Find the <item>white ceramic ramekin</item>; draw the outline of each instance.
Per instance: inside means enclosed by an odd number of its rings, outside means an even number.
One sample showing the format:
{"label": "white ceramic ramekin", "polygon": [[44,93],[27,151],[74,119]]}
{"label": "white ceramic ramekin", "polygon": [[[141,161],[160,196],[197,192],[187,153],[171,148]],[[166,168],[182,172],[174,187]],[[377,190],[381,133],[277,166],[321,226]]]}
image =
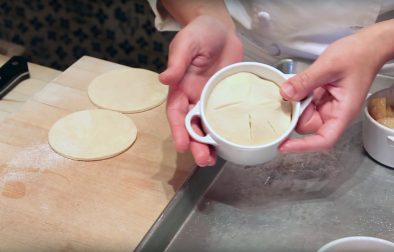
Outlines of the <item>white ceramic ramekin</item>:
{"label": "white ceramic ramekin", "polygon": [[[275,68],[268,65],[255,62],[243,62],[230,65],[220,70],[211,77],[206,84],[202,92],[200,100],[193,109],[190,110],[185,119],[185,124],[189,134],[194,139],[199,142],[211,145],[215,147],[218,155],[227,160],[237,164],[246,165],[254,165],[264,163],[274,158],[278,153],[278,147],[293,131],[301,114],[311,101],[313,97],[309,97],[301,102],[293,102],[292,118],[290,127],[285,133],[274,141],[266,144],[251,146],[246,146],[233,143],[223,138],[214,131],[207,120],[205,113],[205,105],[210,93],[216,85],[225,78],[231,75],[241,72],[249,72],[257,75],[265,79],[270,80],[279,85],[280,85],[293,75],[287,75],[283,73]],[[192,129],[191,122],[194,117],[200,117],[203,128],[206,134],[205,136],[200,136]]]}
{"label": "white ceramic ramekin", "polygon": [[353,237],[346,237],[338,239],[327,244],[320,248],[318,252],[359,252],[394,252],[394,243],[379,238],[362,236],[355,236]]}
{"label": "white ceramic ramekin", "polygon": [[[384,126],[372,118],[368,111],[368,106],[365,106],[363,115],[362,138],[364,147],[367,152],[372,158],[381,163],[385,165],[390,167],[394,167],[394,130]],[[394,88],[387,88],[374,93],[375,94],[370,95],[366,102],[367,105],[371,99],[375,97],[394,97]]]}

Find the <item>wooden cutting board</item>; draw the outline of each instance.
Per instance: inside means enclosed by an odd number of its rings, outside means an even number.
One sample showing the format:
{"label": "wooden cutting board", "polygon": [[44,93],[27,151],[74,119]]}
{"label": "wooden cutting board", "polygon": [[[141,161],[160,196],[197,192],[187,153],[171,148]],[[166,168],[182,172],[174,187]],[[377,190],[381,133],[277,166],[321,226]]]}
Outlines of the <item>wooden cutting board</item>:
{"label": "wooden cutting board", "polygon": [[165,104],[146,112],[129,115],[137,125],[138,131],[137,140],[131,148],[118,156],[106,160],[89,162],[69,160],[55,153],[49,146],[47,140],[48,131],[54,122],[66,115],[76,111],[95,108],[87,96],[87,87],[92,79],[105,72],[127,67],[90,57],[83,57],[41,90],[18,111],[0,123],[0,251],[132,251],[160,214],[178,189],[193,172],[195,165],[190,154],[179,155],[174,148],[165,114]]}
{"label": "wooden cutting board", "polygon": [[[47,84],[59,75],[62,72],[60,71],[43,66],[31,63],[28,63],[30,78],[27,79],[21,82],[14,88],[4,97],[0,101],[0,121],[7,117],[18,110],[32,95],[40,90]],[[11,58],[0,54],[0,67]]]}

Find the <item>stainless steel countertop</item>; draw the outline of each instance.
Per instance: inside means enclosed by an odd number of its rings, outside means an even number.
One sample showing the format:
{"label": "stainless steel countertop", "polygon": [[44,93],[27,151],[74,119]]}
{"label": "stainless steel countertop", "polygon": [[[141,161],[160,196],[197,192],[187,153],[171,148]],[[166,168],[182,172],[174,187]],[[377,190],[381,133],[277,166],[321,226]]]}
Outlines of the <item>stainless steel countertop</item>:
{"label": "stainless steel countertop", "polygon": [[165,251],[315,251],[325,243],[342,237],[360,235],[379,237],[394,241],[394,170],[380,165],[367,156],[362,147],[361,138],[361,122],[357,122],[349,128],[334,149],[326,153],[316,153],[282,156],[271,162],[260,166],[244,167],[226,163],[216,180],[205,194]]}
{"label": "stainless steel countertop", "polygon": [[[359,235],[372,236],[394,241],[394,169],[383,166],[371,159],[363,149],[361,134],[362,123],[360,117],[348,128],[334,148],[326,152],[279,156],[274,160],[263,165],[247,167],[239,166],[220,160],[214,167],[197,169],[186,184],[181,188],[137,248],[135,252],[160,251],[174,252],[179,251],[291,251],[315,251],[326,243],[342,237]],[[307,67],[310,62],[288,59],[281,62],[276,67],[286,73],[300,72]],[[371,93],[394,85],[394,78],[379,74],[370,89]]]}
{"label": "stainless steel countertop", "polygon": [[[280,156],[271,162],[259,166],[245,167],[225,163],[221,171],[177,233],[167,248],[166,252],[183,251],[315,251],[326,243],[342,237],[359,235],[372,236],[394,241],[394,170],[379,164],[370,158],[362,147],[361,122],[359,118],[347,130],[335,147],[327,152]],[[394,80],[378,77],[370,92],[391,86]]]}

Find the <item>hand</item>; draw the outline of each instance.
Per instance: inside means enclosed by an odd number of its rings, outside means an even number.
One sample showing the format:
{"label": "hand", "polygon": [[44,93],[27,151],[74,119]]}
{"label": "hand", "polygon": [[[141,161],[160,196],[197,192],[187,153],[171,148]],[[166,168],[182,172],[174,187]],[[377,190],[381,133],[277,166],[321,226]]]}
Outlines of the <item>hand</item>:
{"label": "hand", "polygon": [[313,92],[313,101],[306,109],[300,118],[296,130],[300,133],[307,133],[312,134],[299,139],[290,139],[284,142],[280,147],[280,151],[285,152],[301,152],[325,150],[331,148],[337,141],[348,125],[357,115],[361,108],[367,94],[368,90],[378,71],[384,62],[383,58],[379,53],[379,45],[376,44],[376,39],[372,41],[371,36],[365,32],[361,32],[344,38],[337,41],[327,48],[323,54],[306,70],[290,79],[281,86],[281,94],[285,99],[292,100],[300,100],[307,96],[309,93]]}
{"label": "hand", "polygon": [[[206,145],[195,141],[189,137],[184,124],[185,117],[190,108],[198,101],[203,88],[208,79],[217,71],[224,66],[243,60],[243,51],[241,42],[236,35],[234,30],[228,28],[225,24],[214,18],[209,16],[199,16],[177,33],[170,45],[169,52],[169,56],[167,69],[160,76],[160,82],[170,85],[169,94],[167,100],[167,115],[177,151],[184,152],[190,148],[196,162],[200,166],[213,165],[216,161],[216,156],[213,149]],[[193,126],[196,132],[202,133],[202,131],[195,121]]]}

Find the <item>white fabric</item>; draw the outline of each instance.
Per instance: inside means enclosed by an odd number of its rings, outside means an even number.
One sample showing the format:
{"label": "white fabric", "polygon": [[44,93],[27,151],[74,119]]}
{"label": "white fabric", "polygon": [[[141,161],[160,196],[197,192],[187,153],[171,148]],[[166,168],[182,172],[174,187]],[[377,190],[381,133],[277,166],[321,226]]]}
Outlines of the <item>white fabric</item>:
{"label": "white fabric", "polygon": [[[358,1],[352,0],[342,1],[334,0],[314,1],[300,0],[296,1],[282,0],[271,1],[267,0],[251,1],[225,0],[225,2],[231,15],[237,22],[241,39],[247,44],[254,44],[261,48],[268,56],[261,60],[256,59],[254,52],[250,55],[246,54],[246,57],[267,63],[274,63],[279,59],[291,57],[298,57],[310,59],[314,59],[331,43],[339,38],[349,35],[359,29],[374,23],[378,17],[381,9],[380,1]],[[248,12],[250,20],[247,20],[243,15],[239,15],[238,13]],[[270,14],[270,19],[264,18],[268,15],[258,15],[262,12]],[[272,47],[277,47],[279,52],[272,53]]]}
{"label": "white fabric", "polygon": [[162,31],[178,31],[181,29],[181,25],[168,13],[160,3],[160,1],[154,0],[147,0],[155,16],[155,26],[157,30]]}
{"label": "white fabric", "polygon": [[[287,0],[225,0],[226,6],[230,14],[236,22],[238,34],[244,44],[245,60],[250,60],[273,64],[284,58],[304,58],[313,60],[321,54],[330,43],[342,37],[349,35],[362,28],[375,23],[381,15],[387,17],[386,13],[394,12],[394,0],[313,0],[299,0],[295,1]],[[160,4],[153,0],[148,0],[156,16],[155,23],[158,30],[165,31],[177,30],[181,28],[167,12],[161,11]]]}

